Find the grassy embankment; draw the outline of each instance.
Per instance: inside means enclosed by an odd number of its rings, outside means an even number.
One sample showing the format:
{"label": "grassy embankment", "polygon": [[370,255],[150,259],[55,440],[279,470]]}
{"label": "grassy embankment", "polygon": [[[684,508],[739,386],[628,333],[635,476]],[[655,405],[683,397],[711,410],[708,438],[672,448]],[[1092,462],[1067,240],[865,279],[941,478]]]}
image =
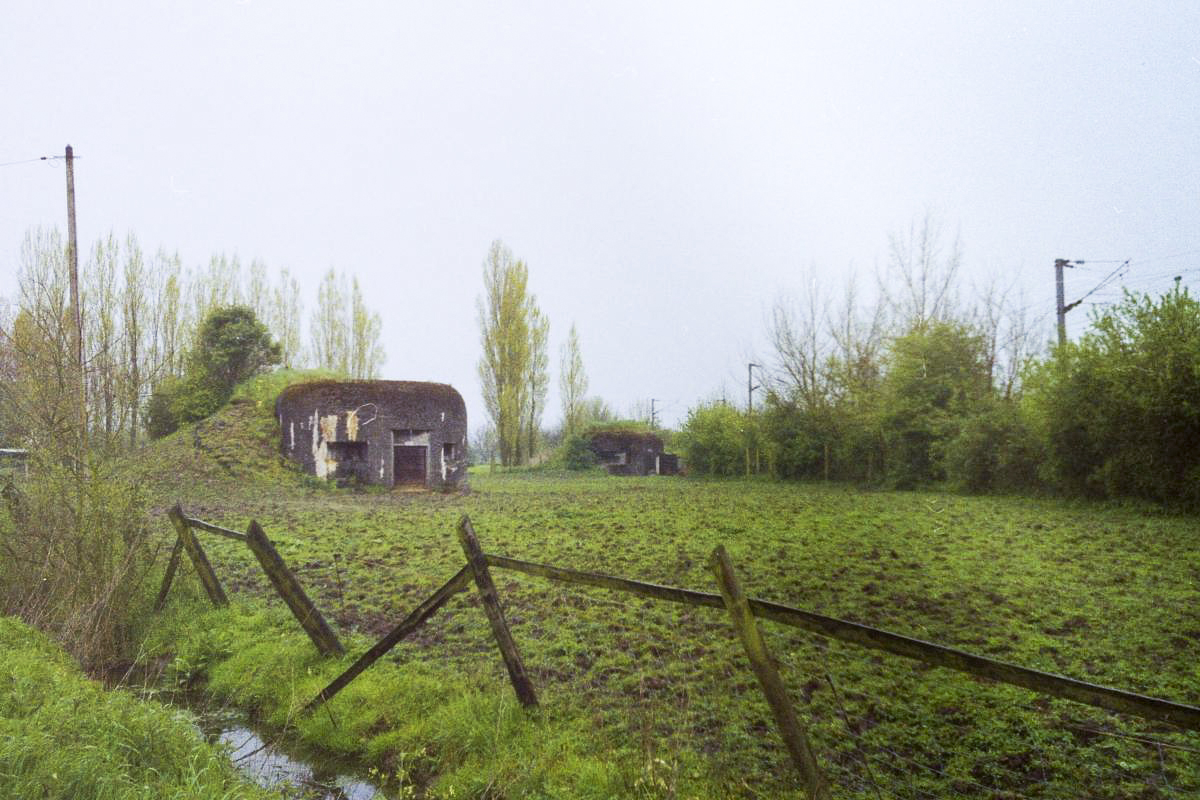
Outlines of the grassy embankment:
{"label": "grassy embankment", "polygon": [[268,799],[280,797],[251,785],[237,773],[221,750],[207,743],[190,719],[170,707],[143,700],[127,692],[108,690],[87,678],[63,650],[44,635],[11,618],[0,618],[0,796],[8,798],[91,798],[95,800],[162,800],[167,797],[194,800]]}
{"label": "grassy embankment", "polygon": [[[1200,529],[1195,518],[1047,500],[881,492],[786,484],[538,474],[475,475],[469,496],[337,491],[318,486],[279,463],[268,408],[252,399],[153,447],[141,467],[161,506],[180,500],[191,513],[238,529],[257,518],[350,646],[343,661],[320,659],[268,593],[250,554],[231,541],[204,539],[218,570],[247,606],[200,615],[174,601],[151,649],[173,653],[176,677],[207,681],[209,689],[320,746],[367,760],[438,797],[800,797],[800,792],[756,685],[723,614],[496,572],[502,602],[543,703],[539,712],[518,709],[475,597],[463,595],[316,715],[298,716],[297,707],[462,565],[454,529],[460,515],[469,513],[487,551],[713,592],[705,559],[716,544],[725,543],[749,593],[1042,669],[1194,704],[1200,700]],[[767,639],[839,797],[881,788],[880,796],[1175,797],[1200,792],[1200,737],[764,624]]]}

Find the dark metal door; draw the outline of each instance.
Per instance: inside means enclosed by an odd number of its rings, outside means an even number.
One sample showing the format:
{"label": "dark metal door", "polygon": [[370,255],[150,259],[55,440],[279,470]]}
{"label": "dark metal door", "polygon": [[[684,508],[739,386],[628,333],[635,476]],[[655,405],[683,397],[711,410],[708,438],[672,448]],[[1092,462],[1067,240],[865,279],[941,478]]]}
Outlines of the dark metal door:
{"label": "dark metal door", "polygon": [[394,450],[394,485],[406,485],[425,486],[426,482],[427,446],[415,446],[395,445]]}

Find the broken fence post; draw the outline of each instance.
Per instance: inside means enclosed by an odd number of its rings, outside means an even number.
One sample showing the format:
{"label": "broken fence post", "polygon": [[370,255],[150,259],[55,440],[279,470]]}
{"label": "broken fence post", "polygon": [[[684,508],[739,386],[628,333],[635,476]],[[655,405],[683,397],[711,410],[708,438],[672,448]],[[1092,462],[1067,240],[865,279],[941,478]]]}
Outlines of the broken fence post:
{"label": "broken fence post", "polygon": [[175,539],[154,608],[155,612],[161,611],[164,607],[180,560],[183,543],[181,538],[177,535]]}
{"label": "broken fence post", "polygon": [[255,556],[276,591],[285,602],[320,653],[327,656],[344,654],[344,650],[338,638],[279,554],[257,521],[252,520],[246,535],[246,543]]}
{"label": "broken fence post", "polygon": [[468,516],[464,515],[458,527],[458,538],[466,556],[496,641],[502,655],[514,689],[521,704],[527,707],[532,707],[538,704],[535,690],[529,678],[508,627],[498,600],[498,594],[491,576],[485,556],[481,548]]}
{"label": "broken fence post", "polygon": [[718,545],[710,556],[709,563],[715,575],[724,602],[768,703],[785,744],[802,777],[810,800],[828,800],[830,796],[829,786],[820,770],[807,735],[796,715],[781,679],[763,640],[752,611],[733,570],[731,562],[723,546]]}
{"label": "broken fence post", "polygon": [[210,599],[217,606],[223,606],[228,604],[228,600],[223,589],[202,548],[186,522],[180,505],[176,504],[173,508],[168,511],[168,515],[174,525],[185,550],[189,556]]}

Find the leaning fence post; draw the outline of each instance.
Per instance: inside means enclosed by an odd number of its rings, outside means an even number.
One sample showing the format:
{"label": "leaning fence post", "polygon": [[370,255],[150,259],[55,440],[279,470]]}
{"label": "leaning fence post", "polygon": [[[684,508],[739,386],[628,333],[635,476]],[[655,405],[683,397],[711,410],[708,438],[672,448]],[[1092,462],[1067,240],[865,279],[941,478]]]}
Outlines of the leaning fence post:
{"label": "leaning fence post", "polygon": [[468,516],[463,515],[458,528],[458,538],[466,556],[494,635],[508,671],[512,684],[520,702],[527,707],[537,706],[538,702],[534,688],[529,678],[508,627],[498,600],[498,594],[490,573],[485,556],[481,548]]}
{"label": "leaning fence post", "polygon": [[276,591],[285,602],[318,650],[323,655],[344,655],[344,650],[338,638],[281,557],[257,521],[252,520],[246,535],[246,543],[255,556]]}
{"label": "leaning fence post", "polygon": [[176,504],[173,508],[168,511],[168,515],[175,527],[179,538],[182,542],[213,605],[223,606],[228,604],[228,600],[223,589],[202,548],[191,531],[185,519],[180,505]]}
{"label": "leaning fence post", "polygon": [[177,534],[168,562],[154,608],[155,612],[161,611],[164,607],[179,563],[183,546],[182,540]]}
{"label": "leaning fence post", "polygon": [[809,740],[795,713],[785,688],[759,630],[752,611],[733,570],[729,557],[723,546],[718,545],[710,556],[709,563],[715,574],[721,595],[774,717],[786,746],[804,781],[810,800],[826,800],[831,797],[829,787],[818,765]]}

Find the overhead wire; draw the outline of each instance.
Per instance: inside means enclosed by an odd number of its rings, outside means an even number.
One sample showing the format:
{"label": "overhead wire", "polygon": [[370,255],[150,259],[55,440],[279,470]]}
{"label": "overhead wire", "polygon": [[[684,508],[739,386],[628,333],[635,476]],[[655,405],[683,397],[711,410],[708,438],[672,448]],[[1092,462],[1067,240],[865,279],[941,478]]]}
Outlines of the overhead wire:
{"label": "overhead wire", "polygon": [[1125,259],[1117,268],[1113,270],[1094,287],[1080,298],[1064,307],[1064,311],[1068,311],[1082,303],[1089,297],[1097,291],[1105,287],[1108,282],[1121,275],[1123,271],[1127,271],[1130,263],[1130,259]]}
{"label": "overhead wire", "polygon": [[[0,167],[5,167],[32,163],[64,160],[66,156],[53,155],[55,156],[44,156],[21,160],[0,163]],[[73,158],[80,158],[78,155]]]}
{"label": "overhead wire", "polygon": [[1192,250],[1161,256],[1152,257],[1147,259],[1139,259],[1134,263],[1141,264],[1151,263],[1189,256],[1196,255],[1200,255],[1200,250]]}

